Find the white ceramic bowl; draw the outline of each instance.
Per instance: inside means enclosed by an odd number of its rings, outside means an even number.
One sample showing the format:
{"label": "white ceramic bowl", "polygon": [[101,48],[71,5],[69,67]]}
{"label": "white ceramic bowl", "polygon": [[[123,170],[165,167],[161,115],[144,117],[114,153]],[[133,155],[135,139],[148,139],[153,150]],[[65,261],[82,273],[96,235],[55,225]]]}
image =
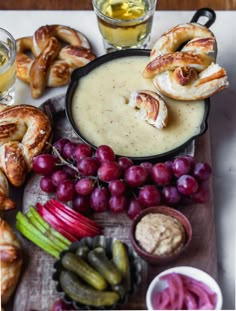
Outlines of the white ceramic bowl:
{"label": "white ceramic bowl", "polygon": [[217,296],[217,300],[215,310],[221,310],[223,301],[222,297],[222,293],[220,288],[216,281],[210,275],[203,271],[199,269],[188,266],[178,266],[180,267],[176,267],[168,269],[159,274],[153,279],[148,288],[146,296],[146,305],[148,310],[155,310],[152,305],[152,296],[154,292],[163,290],[166,286],[167,285],[166,281],[160,280],[161,277],[168,274],[173,273],[173,272],[182,274],[193,278],[206,284],[211,290],[215,292]]}

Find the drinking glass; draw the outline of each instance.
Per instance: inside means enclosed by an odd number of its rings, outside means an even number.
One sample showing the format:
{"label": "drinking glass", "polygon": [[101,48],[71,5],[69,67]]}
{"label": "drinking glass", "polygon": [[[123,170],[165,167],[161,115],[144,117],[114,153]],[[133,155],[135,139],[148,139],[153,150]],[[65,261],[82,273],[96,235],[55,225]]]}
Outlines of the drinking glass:
{"label": "drinking glass", "polygon": [[96,13],[99,29],[102,35],[104,46],[107,52],[130,48],[148,48],[150,37],[154,13],[156,8],[156,0],[92,0],[95,13]]}
{"label": "drinking glass", "polygon": [[9,105],[14,104],[15,96],[15,91],[16,71],[16,43],[14,38],[9,32],[4,29],[0,28],[0,102]]}

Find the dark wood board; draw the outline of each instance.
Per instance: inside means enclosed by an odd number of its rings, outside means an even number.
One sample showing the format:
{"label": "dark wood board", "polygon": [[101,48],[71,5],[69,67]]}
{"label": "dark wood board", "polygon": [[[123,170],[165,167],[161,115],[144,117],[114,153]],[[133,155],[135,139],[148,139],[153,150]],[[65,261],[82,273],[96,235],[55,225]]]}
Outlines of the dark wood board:
{"label": "dark wood board", "polygon": [[[124,310],[146,309],[145,298],[147,288],[152,279],[160,272],[170,267],[186,265],[202,269],[207,272],[215,278],[217,278],[217,266],[213,199],[211,195],[211,200],[206,204],[198,204],[190,205],[179,208],[188,218],[192,224],[193,234],[192,242],[187,252],[176,261],[164,266],[151,266],[142,260],[142,281],[137,290],[130,298],[128,304],[119,306],[119,310],[126,309]],[[33,310],[44,311],[48,311],[53,303],[59,296],[55,288],[55,283],[52,279],[54,258],[48,255],[30,242],[21,237],[24,251],[24,266],[20,281],[10,307],[6,310],[21,311],[28,311]],[[104,235],[118,238],[130,244],[129,233],[131,221],[125,214],[115,215],[109,212],[104,213],[98,213],[94,215],[94,219],[100,223],[104,228]],[[39,186],[39,177],[33,174],[29,179],[24,188],[15,192],[16,198],[22,207],[24,212],[28,209],[29,205],[34,204],[39,201],[44,203],[49,197],[40,191]],[[196,141],[195,152],[195,156],[196,160],[211,163],[209,131]],[[54,129],[55,133],[60,136],[61,133],[70,138],[76,138],[63,112],[57,113],[60,108],[55,101],[55,110],[53,114],[58,113],[59,116]],[[211,194],[212,194],[212,186],[210,185]]]}

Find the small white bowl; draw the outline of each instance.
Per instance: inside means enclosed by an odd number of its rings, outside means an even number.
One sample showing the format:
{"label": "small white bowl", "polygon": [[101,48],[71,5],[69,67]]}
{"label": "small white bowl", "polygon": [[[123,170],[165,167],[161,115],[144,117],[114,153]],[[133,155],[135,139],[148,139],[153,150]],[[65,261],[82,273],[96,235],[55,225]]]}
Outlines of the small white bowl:
{"label": "small white bowl", "polygon": [[161,291],[167,286],[167,282],[159,279],[163,276],[174,272],[178,273],[194,278],[194,279],[202,282],[208,286],[211,290],[215,292],[217,296],[217,300],[215,310],[221,310],[223,301],[221,289],[220,288],[216,281],[210,275],[203,271],[199,269],[193,267],[187,266],[178,266],[180,267],[176,267],[168,269],[159,274],[153,279],[148,288],[146,296],[146,305],[148,310],[155,310],[152,305],[152,297],[153,293],[157,291]]}

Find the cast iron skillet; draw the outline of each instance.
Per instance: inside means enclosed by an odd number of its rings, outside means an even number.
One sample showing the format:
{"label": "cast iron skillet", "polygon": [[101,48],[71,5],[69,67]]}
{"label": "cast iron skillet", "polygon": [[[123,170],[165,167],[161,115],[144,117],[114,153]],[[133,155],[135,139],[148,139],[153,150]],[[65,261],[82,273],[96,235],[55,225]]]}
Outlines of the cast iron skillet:
{"label": "cast iron skillet", "polygon": [[[93,70],[98,67],[105,63],[115,59],[124,57],[133,56],[150,56],[150,50],[140,49],[128,49],[109,53],[97,58],[93,61],[89,63],[85,66],[81,68],[74,70],[71,77],[71,81],[68,87],[66,94],[66,103],[65,108],[67,117],[73,128],[82,141],[86,142],[90,145],[95,149],[98,147],[92,144],[81,134],[74,121],[72,113],[72,101],[74,93],[78,85],[80,79],[85,76]],[[162,161],[178,155],[180,153],[195,139],[203,134],[207,131],[208,125],[207,121],[208,119],[210,108],[210,100],[208,97],[205,101],[205,110],[202,122],[200,127],[200,131],[198,135],[193,136],[188,140],[181,145],[167,152],[156,155],[137,157],[130,157],[133,161],[137,162],[150,161]],[[196,11],[191,20],[191,22],[197,22],[202,17],[206,17],[207,20],[204,26],[209,27],[213,24],[216,18],[216,14],[212,9],[208,8],[203,8]],[[119,156],[126,156],[124,155],[116,155]]]}

